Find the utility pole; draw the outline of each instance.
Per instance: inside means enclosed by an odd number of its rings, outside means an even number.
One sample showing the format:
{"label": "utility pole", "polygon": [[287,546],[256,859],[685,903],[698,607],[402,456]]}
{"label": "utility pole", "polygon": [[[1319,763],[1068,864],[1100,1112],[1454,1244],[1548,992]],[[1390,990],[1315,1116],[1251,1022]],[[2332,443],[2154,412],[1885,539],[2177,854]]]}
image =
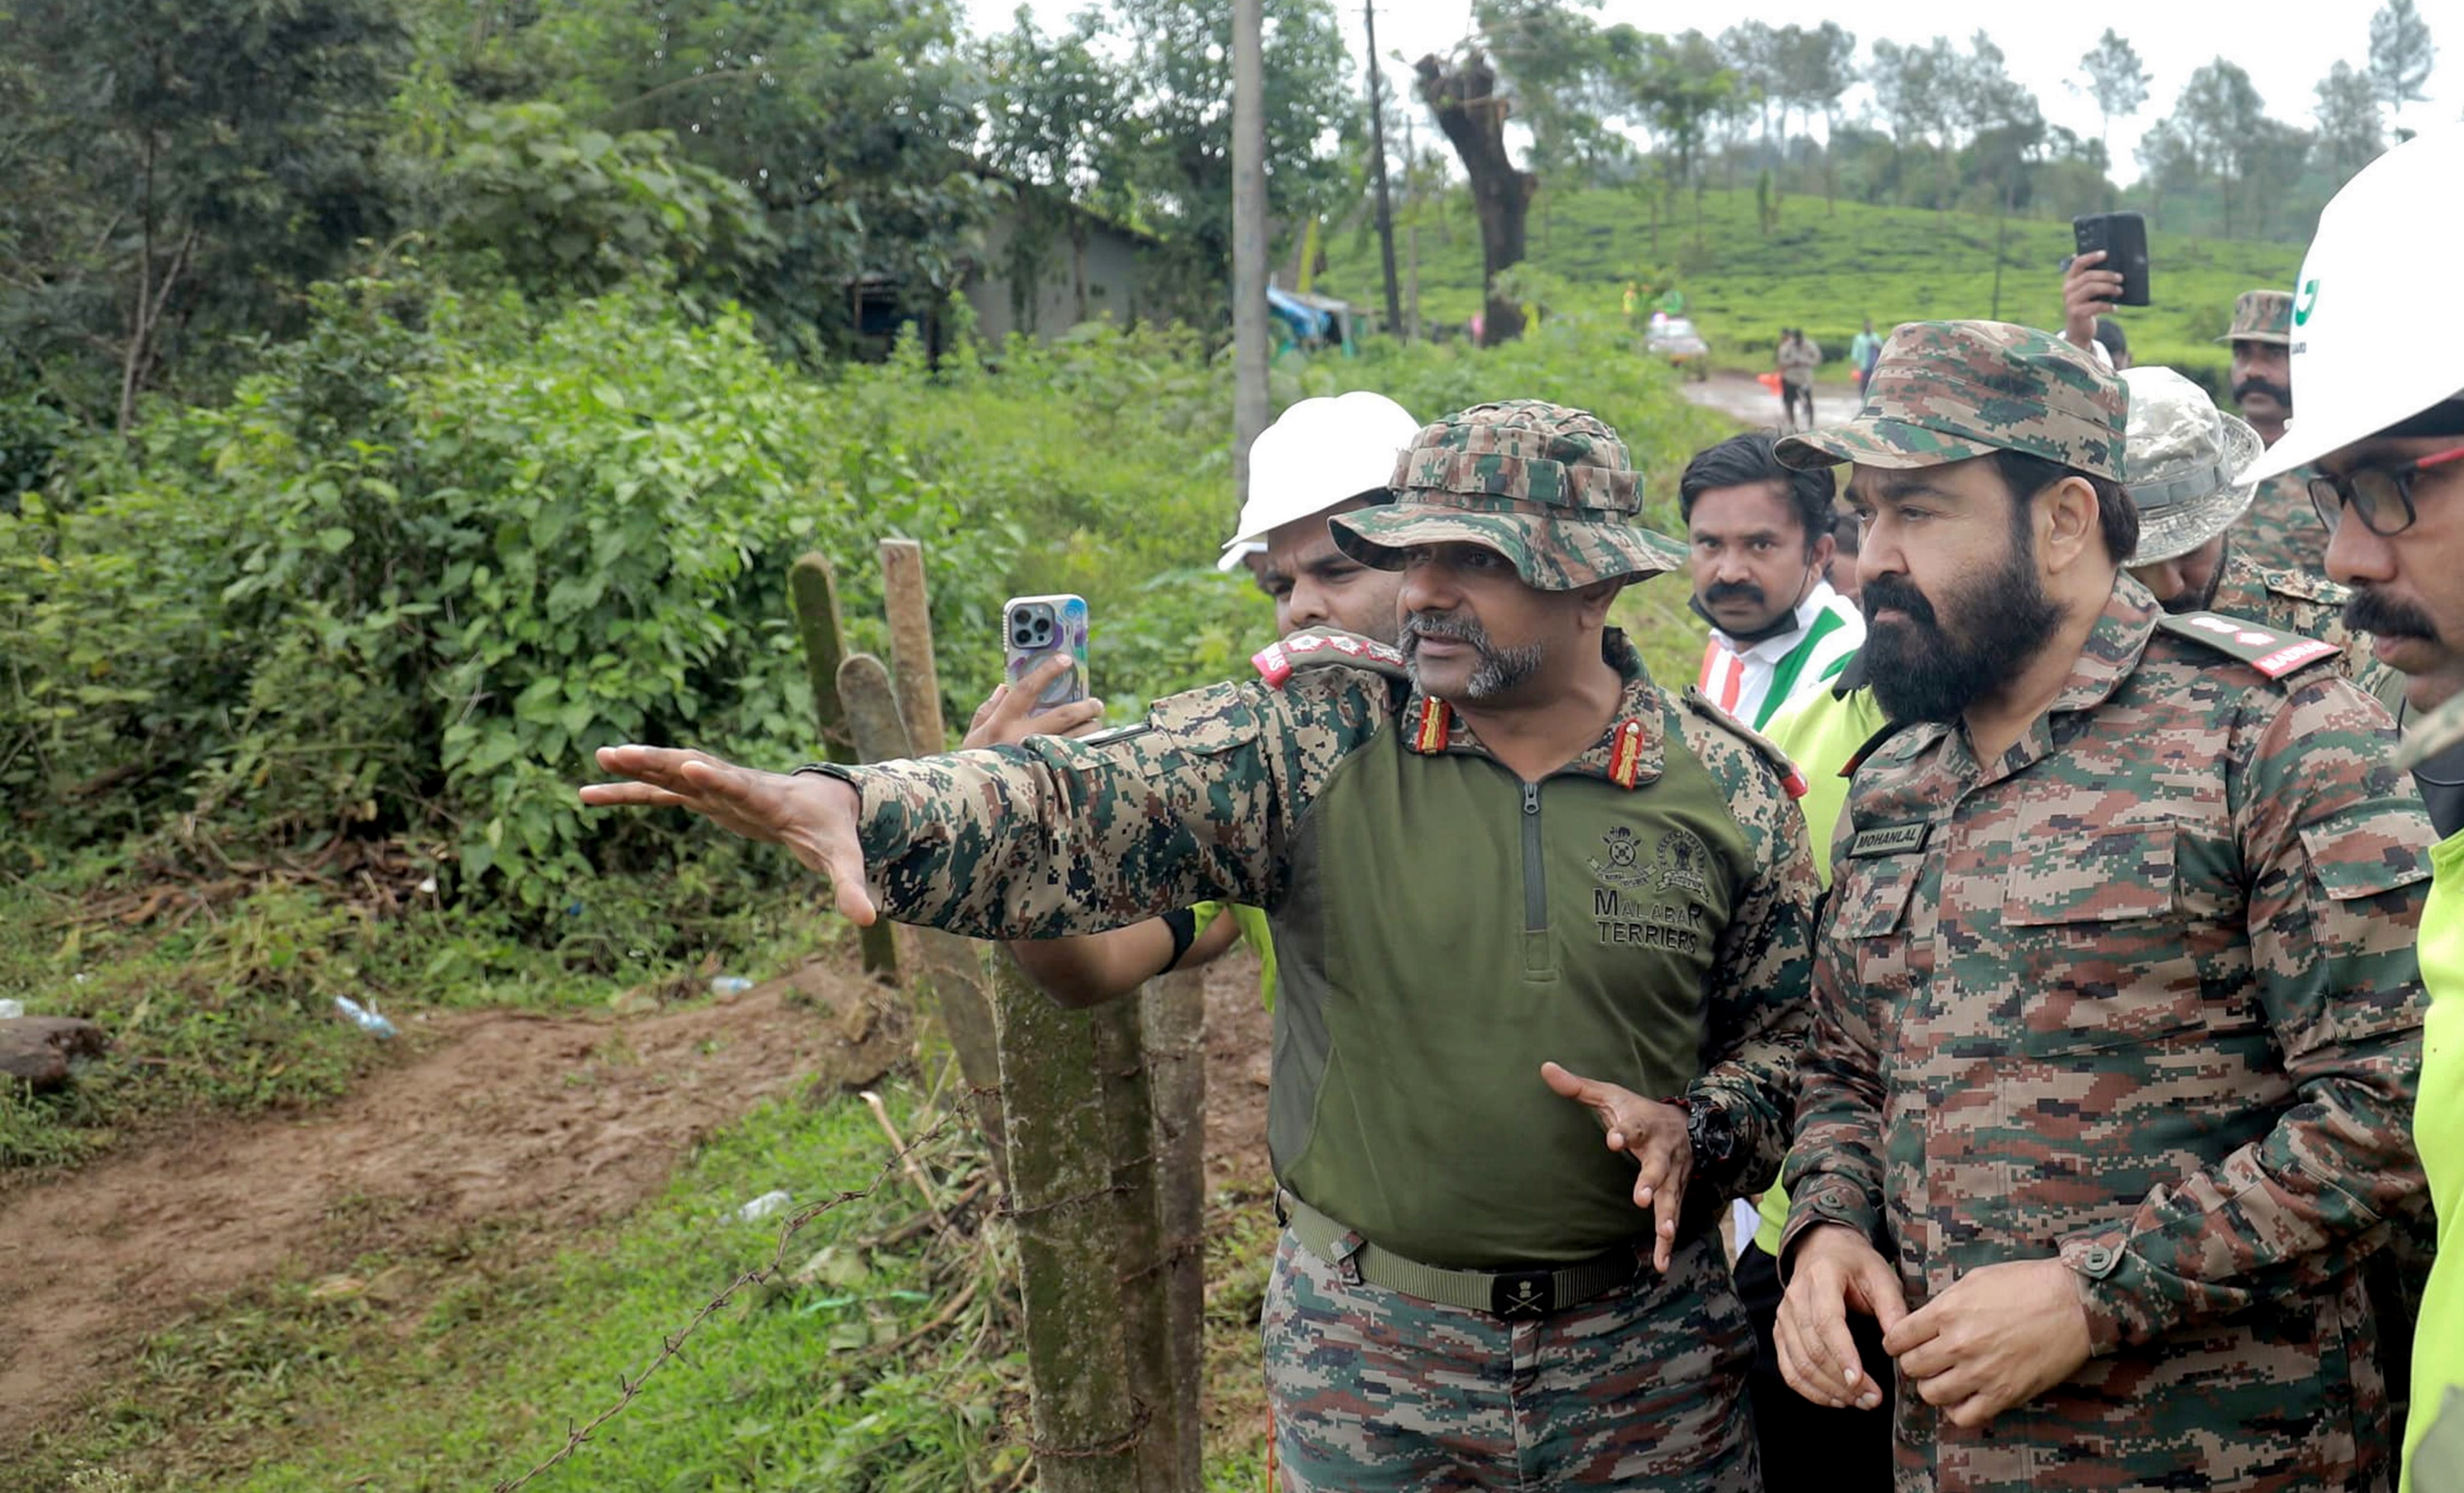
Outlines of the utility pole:
{"label": "utility pole", "polygon": [[1368,87],[1372,113],[1374,164],[1376,203],[1376,220],[1381,248],[1387,330],[1390,336],[1401,337],[1404,330],[1400,311],[1386,154],[1383,141],[1380,75],[1375,39],[1374,0],[1363,0],[1369,68]]}
{"label": "utility pole", "polygon": [[1248,494],[1248,448],[1267,425],[1268,383],[1265,147],[1263,106],[1263,0],[1233,0],[1233,302],[1236,442],[1233,459],[1237,499],[1245,504]]}

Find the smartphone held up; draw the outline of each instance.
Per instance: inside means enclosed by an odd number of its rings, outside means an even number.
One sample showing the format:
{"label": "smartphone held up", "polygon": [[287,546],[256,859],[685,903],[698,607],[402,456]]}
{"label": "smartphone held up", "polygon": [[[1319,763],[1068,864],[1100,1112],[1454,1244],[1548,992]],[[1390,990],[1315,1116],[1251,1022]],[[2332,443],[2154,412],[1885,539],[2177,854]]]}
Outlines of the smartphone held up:
{"label": "smartphone held up", "polygon": [[1014,689],[1048,659],[1058,656],[1068,658],[1072,666],[1044,689],[1034,702],[1038,713],[1085,699],[1089,692],[1087,662],[1089,608],[1084,599],[1071,593],[1013,598],[1003,607],[1004,676]]}
{"label": "smartphone held up", "polygon": [[2145,216],[2135,210],[2083,215],[2073,219],[2077,253],[2102,252],[2106,256],[2098,268],[2122,274],[2123,288],[2114,304],[2140,307],[2152,305],[2147,234]]}

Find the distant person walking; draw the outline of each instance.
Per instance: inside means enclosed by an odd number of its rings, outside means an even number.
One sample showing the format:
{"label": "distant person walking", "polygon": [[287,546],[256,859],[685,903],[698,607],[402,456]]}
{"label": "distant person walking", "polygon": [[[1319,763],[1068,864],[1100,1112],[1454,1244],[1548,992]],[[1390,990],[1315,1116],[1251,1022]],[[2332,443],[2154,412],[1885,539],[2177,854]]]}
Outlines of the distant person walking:
{"label": "distant person walking", "polygon": [[[1811,430],[1815,420],[1814,384],[1815,371],[1822,361],[1821,348],[1798,328],[1787,328],[1775,353],[1783,403],[1783,431]],[[1801,423],[1797,411],[1802,407]]]}
{"label": "distant person walking", "polygon": [[1882,340],[1876,333],[1873,320],[1869,318],[1864,320],[1862,330],[1851,340],[1850,359],[1855,371],[1859,396],[1862,399],[1882,347]]}

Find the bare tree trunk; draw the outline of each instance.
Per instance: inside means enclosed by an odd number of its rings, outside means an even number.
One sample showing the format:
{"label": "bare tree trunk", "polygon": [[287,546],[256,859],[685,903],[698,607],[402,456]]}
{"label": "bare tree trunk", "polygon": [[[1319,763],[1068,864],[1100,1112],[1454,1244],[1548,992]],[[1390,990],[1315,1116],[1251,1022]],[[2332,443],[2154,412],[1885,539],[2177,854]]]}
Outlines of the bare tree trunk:
{"label": "bare tree trunk", "polygon": [[1526,257],[1526,219],[1538,178],[1513,165],[1503,134],[1509,108],[1497,92],[1496,74],[1479,49],[1471,49],[1461,65],[1451,71],[1433,54],[1416,63],[1422,96],[1465,165],[1483,241],[1485,296],[1482,343],[1493,346],[1519,336],[1525,326],[1520,305],[1496,291],[1496,276]]}
{"label": "bare tree trunk", "polygon": [[1167,974],[1148,982],[1140,996],[1158,1168],[1156,1174],[1172,1391],[1179,1437],[1177,1486],[1196,1489],[1202,1472],[1202,1429],[1199,1394],[1203,1374],[1202,1351],[1206,1114],[1204,977],[1199,970]]}
{"label": "bare tree trunk", "polygon": [[1234,0],[1233,16],[1233,318],[1235,351],[1235,500],[1245,505],[1248,495],[1248,449],[1268,423],[1268,336],[1266,288],[1267,263],[1262,21],[1263,0]]}
{"label": "bare tree trunk", "polygon": [[1005,954],[996,953],[995,991],[1001,1027],[1001,1066],[1026,1330],[1038,1485],[1045,1493],[1141,1493],[1139,1448],[1146,1422],[1133,1382],[1122,1311],[1120,1252],[1122,1211],[1113,1181],[1109,1120],[1092,1025],[1084,1014],[1066,1010],[1046,997]]}
{"label": "bare tree trunk", "polygon": [[1363,0],[1369,67],[1369,84],[1376,223],[1380,243],[1387,335],[1400,336],[1402,328],[1392,216],[1382,122],[1381,75],[1376,53],[1374,0]]}

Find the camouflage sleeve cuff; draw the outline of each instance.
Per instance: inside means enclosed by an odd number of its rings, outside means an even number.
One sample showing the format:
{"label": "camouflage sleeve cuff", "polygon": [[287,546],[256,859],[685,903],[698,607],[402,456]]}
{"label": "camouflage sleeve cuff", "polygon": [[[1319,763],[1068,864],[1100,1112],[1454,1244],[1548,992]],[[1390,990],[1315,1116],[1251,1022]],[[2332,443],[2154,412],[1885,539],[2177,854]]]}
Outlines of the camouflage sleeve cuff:
{"label": "camouflage sleeve cuff", "polygon": [[2174,1326],[2180,1313],[2167,1308],[2167,1299],[2152,1267],[2129,1248],[2127,1229],[2070,1236],[2061,1241],[2059,1258],[2071,1270],[2090,1333],[2092,1355],[2102,1356],[2150,1340]]}
{"label": "camouflage sleeve cuff", "polygon": [[1881,1236],[1881,1213],[1878,1200],[1847,1177],[1817,1174],[1797,1175],[1790,1192],[1791,1207],[1777,1255],[1778,1274],[1784,1285],[1792,1275],[1793,1244],[1812,1228],[1831,1224],[1852,1228],[1890,1256]]}

